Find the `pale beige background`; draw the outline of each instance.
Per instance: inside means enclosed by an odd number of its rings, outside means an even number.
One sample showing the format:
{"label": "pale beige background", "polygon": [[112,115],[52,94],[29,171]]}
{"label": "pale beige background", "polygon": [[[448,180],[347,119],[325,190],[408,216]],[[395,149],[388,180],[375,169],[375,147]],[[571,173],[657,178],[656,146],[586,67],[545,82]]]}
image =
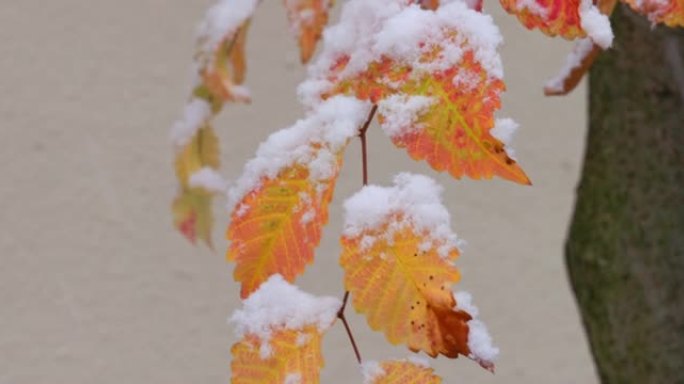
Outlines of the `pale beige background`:
{"label": "pale beige background", "polygon": [[[231,267],[223,261],[225,217],[222,213],[215,235],[217,252],[190,246],[172,229],[168,205],[174,193],[168,127],[179,114],[187,87],[195,26],[210,0],[1,0],[0,5],[0,176],[0,384],[172,383],[225,383],[229,379],[229,348],[233,339],[225,320],[237,305],[237,289],[231,278]],[[524,30],[490,3],[507,40],[503,51],[508,87],[501,116],[511,116],[523,125],[515,140],[518,157],[536,185],[524,187],[507,182],[456,181],[439,174],[456,230],[470,244],[459,263],[464,278],[459,287],[471,291],[502,352],[495,376],[466,360],[440,360],[434,364],[449,383],[597,383],[563,267],[562,247],[577,178],[585,123],[584,89],[560,100],[541,97],[540,85],[560,64],[569,45]],[[249,81],[255,101],[251,106],[230,107],[217,123],[224,149],[224,175],[236,179],[243,164],[270,131],[287,125],[301,115],[293,90],[304,75],[279,2],[267,1],[258,12],[249,43]],[[336,235],[340,228],[340,203],[360,186],[359,150],[356,144],[349,151],[327,231],[316,262],[301,283],[314,293],[342,294]],[[404,168],[435,175],[426,165],[413,162],[375,131],[371,134],[370,175],[373,182],[388,183],[392,174]],[[325,340],[326,365],[323,383],[359,383],[360,377],[341,326],[334,327]],[[405,349],[388,347],[381,336],[368,331],[363,318],[350,318],[365,358],[405,357]]]}

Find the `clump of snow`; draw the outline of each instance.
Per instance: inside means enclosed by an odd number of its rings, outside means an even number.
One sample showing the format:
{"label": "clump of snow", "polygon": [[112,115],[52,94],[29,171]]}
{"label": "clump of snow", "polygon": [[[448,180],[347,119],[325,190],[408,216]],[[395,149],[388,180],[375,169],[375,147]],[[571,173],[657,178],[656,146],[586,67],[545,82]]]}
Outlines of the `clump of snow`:
{"label": "clump of snow", "polygon": [[[407,0],[350,0],[344,6],[339,23],[326,29],[323,38],[323,48],[317,60],[309,69],[309,79],[300,86],[299,93],[302,102],[309,107],[315,104],[333,84],[329,77],[329,70],[343,58],[349,59],[343,70],[338,74],[339,80],[351,77],[367,68],[369,64],[385,57],[410,66],[414,77],[429,71],[442,70],[458,65],[466,50],[472,50],[476,59],[491,77],[500,78],[504,75],[497,49],[502,41],[501,34],[489,16],[470,9],[466,3],[459,1],[445,3],[435,11],[424,10],[417,4],[412,4]],[[421,59],[422,55],[433,51],[436,46],[442,48],[439,56],[429,62]]]}
{"label": "clump of snow", "polygon": [[419,125],[415,124],[421,113],[425,111],[434,103],[434,99],[430,97],[420,96],[413,96],[405,94],[396,94],[388,97],[380,101],[378,105],[378,111],[383,118],[381,126],[385,133],[391,137],[401,136],[414,130],[421,129]]}
{"label": "clump of snow", "polygon": [[200,128],[207,123],[211,116],[211,107],[209,103],[202,99],[198,98],[193,98],[185,105],[182,118],[175,122],[171,130],[171,138],[173,143],[179,148],[188,144]]}
{"label": "clump of snow", "polygon": [[386,373],[379,363],[376,361],[366,361],[361,364],[361,371],[363,376],[364,384],[371,384],[377,379],[385,375]]}
{"label": "clump of snow", "polygon": [[592,0],[582,0],[579,8],[581,27],[587,34],[591,39],[591,40],[604,49],[609,48],[612,44],[613,37],[614,37],[608,16],[602,14],[598,8],[594,5]]}
{"label": "clump of snow", "polygon": [[490,130],[490,134],[504,144],[504,149],[506,153],[511,159],[516,160],[515,152],[510,146],[512,142],[513,136],[519,127],[519,124],[512,119],[508,118],[504,118],[500,119],[496,119],[494,127]]}
{"label": "clump of snow", "polygon": [[246,334],[251,334],[257,336],[261,343],[260,353],[263,359],[270,356],[271,350],[269,341],[274,331],[285,329],[297,330],[307,326],[315,326],[322,332],[331,326],[337,316],[337,312],[341,306],[340,300],[333,297],[317,297],[303,291],[287,282],[281,275],[277,274],[272,276],[243,302],[243,308],[235,311],[229,321],[234,324],[236,334],[240,339]]}
{"label": "clump of snow", "polygon": [[402,173],[394,177],[394,187],[366,186],[344,202],[345,214],[344,236],[353,237],[363,236],[362,241],[362,246],[370,247],[378,239],[368,234],[383,230],[382,234],[376,235],[391,242],[396,231],[409,226],[417,233],[425,235],[427,239],[426,244],[420,245],[426,249],[436,247],[440,256],[445,257],[451,252],[459,249],[463,242],[453,233],[450,227],[450,215],[441,202],[442,187],[429,177],[407,173]]}
{"label": "clump of snow", "polygon": [[562,68],[556,76],[546,82],[545,87],[546,90],[554,92],[563,92],[565,80],[569,77],[573,70],[580,67],[584,59],[592,52],[594,45],[593,39],[585,38],[577,41],[569,55],[567,56],[566,61]]}
{"label": "clump of snow", "polygon": [[490,366],[496,359],[500,351],[497,347],[493,346],[492,339],[488,332],[484,323],[478,319],[479,311],[472,303],[472,297],[470,293],[466,292],[458,292],[453,295],[456,302],[456,308],[464,311],[471,315],[472,319],[466,323],[469,329],[468,338],[468,347],[471,353],[469,357],[480,362],[484,366]]}
{"label": "clump of snow", "polygon": [[358,131],[368,115],[370,104],[351,97],[337,96],[324,101],[307,117],[298,121],[292,126],[274,133],[259,146],[255,157],[246,164],[242,175],[228,192],[228,210],[233,211],[246,194],[258,188],[264,178],[273,179],[286,167],[300,164],[308,168],[310,182],[317,183],[328,181],[338,170],[337,154]]}
{"label": "clump of snow", "polygon": [[205,16],[199,27],[197,32],[200,51],[201,55],[211,57],[223,39],[236,33],[239,27],[252,16],[260,0],[220,0],[207,11]]}
{"label": "clump of snow", "polygon": [[197,187],[202,188],[210,192],[225,192],[227,187],[227,183],[219,173],[215,169],[208,167],[204,167],[192,174],[189,179],[189,185],[192,187]]}
{"label": "clump of snow", "polygon": [[286,377],[283,383],[284,384],[301,384],[302,377],[300,373],[291,373],[286,376]]}
{"label": "clump of snow", "polygon": [[517,10],[519,11],[523,11],[527,10],[530,14],[535,15],[543,19],[547,19],[549,11],[549,9],[541,5],[535,0],[519,0],[514,3]]}
{"label": "clump of snow", "polygon": [[465,68],[461,68],[451,81],[457,87],[461,89],[466,92],[471,91],[477,87],[480,81],[480,75],[473,71],[469,70]]}

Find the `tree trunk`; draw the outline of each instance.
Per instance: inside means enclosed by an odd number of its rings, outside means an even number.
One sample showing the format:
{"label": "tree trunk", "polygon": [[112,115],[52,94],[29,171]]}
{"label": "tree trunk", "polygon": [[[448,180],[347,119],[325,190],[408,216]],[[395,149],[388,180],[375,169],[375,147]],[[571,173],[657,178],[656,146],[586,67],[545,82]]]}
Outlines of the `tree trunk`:
{"label": "tree trunk", "polygon": [[636,15],[625,6],[618,6],[613,17],[613,25],[616,36],[614,47],[600,56],[590,72],[590,126],[582,176],[577,193],[577,203],[566,246],[566,263],[602,383],[668,384],[684,382],[684,64],[684,31],[659,27],[654,29],[644,17]]}

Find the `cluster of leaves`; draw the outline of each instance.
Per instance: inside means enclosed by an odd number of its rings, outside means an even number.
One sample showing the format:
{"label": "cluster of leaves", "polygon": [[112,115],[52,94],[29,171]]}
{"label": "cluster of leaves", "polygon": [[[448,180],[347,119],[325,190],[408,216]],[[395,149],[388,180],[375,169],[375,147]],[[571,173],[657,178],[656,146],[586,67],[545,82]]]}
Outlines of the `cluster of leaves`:
{"label": "cluster of leaves", "polygon": [[[349,295],[356,310],[365,315],[371,328],[384,332],[388,341],[431,356],[465,356],[491,370],[497,353],[467,294],[451,292],[460,275],[453,264],[459,253],[459,241],[451,229],[449,215],[441,203],[440,186],[425,176],[399,174],[392,187],[366,186],[345,202],[346,214],[340,262],[344,272],[345,299],[312,297],[292,285],[314,259],[345,150],[353,138],[360,135],[365,152],[365,134],[376,114],[380,127],[398,148],[404,148],[413,159],[426,161],[435,171],[446,171],[455,178],[487,179],[496,176],[522,184],[531,184],[507,144],[517,125],[512,120],[495,118],[505,86],[498,52],[501,36],[479,1],[439,0],[347,0],[338,23],[323,32],[333,0],[283,0],[291,26],[299,41],[303,63],[312,57],[317,40],[324,34],[323,47],[298,91],[307,115],[290,127],[274,133],[261,146],[238,180],[228,184],[218,173],[218,142],[210,122],[228,102],[249,102],[249,93],[244,86],[246,33],[259,0],[220,0],[209,12],[201,27],[196,62],[196,79],[182,119],[173,128],[173,139],[177,148],[176,171],[181,186],[173,207],[176,226],[193,242],[200,239],[211,246],[212,196],[227,189],[231,219],[226,238],[230,241],[227,258],[235,263],[234,277],[240,284],[244,307],[232,316],[241,338],[233,347],[232,383],[316,383],[323,363],[319,345],[326,330],[339,318],[346,324],[344,312]],[[501,5],[529,28],[537,28],[549,35],[579,40],[562,74],[545,88],[548,94],[563,94],[574,88],[600,51],[611,45],[612,33],[607,19],[617,0],[503,0]],[[410,359],[362,363],[366,383],[437,383],[441,381],[424,362]],[[684,20],[682,0],[625,0],[653,21],[680,27]]]}

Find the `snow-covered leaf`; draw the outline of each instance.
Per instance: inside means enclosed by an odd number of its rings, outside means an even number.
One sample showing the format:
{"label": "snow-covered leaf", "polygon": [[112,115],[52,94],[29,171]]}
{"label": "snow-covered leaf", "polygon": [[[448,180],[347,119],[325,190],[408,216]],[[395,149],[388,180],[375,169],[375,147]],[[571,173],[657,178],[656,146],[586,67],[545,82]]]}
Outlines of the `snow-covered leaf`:
{"label": "snow-covered leaf", "polygon": [[529,29],[537,29],[550,36],[560,36],[567,39],[574,39],[588,37],[598,45],[605,49],[612,44],[613,35],[609,20],[591,0],[499,0],[506,11],[517,16],[523,25]]}
{"label": "snow-covered leaf", "polygon": [[628,4],[636,11],[646,16],[652,23],[662,23],[671,27],[684,27],[684,0],[622,0]]}
{"label": "snow-covered leaf", "polygon": [[470,325],[475,315],[458,306],[450,287],[459,280],[459,272],[452,264],[459,254],[459,241],[450,229],[448,213],[440,201],[441,190],[434,181],[424,176],[402,174],[395,178],[395,186],[387,188],[372,186],[365,187],[345,203],[346,216],[344,233],[341,241],[343,249],[340,263],[345,271],[345,288],[351,292],[354,309],[365,314],[372,329],[383,331],[392,344],[405,343],[411,351],[423,351],[433,357],[440,354],[453,358],[462,355],[475,359],[485,367],[490,368],[495,354],[479,355],[470,343]]}
{"label": "snow-covered leaf", "polygon": [[436,11],[422,9],[419,5],[398,1],[381,0],[372,2],[352,0],[344,8],[340,23],[326,31],[324,50],[311,70],[311,79],[300,86],[300,95],[306,104],[313,106],[322,99],[338,94],[353,95],[360,99],[379,103],[380,123],[396,145],[405,148],[413,158],[426,160],[434,169],[448,172],[455,177],[490,178],[495,175],[523,184],[529,184],[529,180],[516,161],[509,156],[504,144],[490,133],[495,124],[494,112],[500,108],[500,95],[504,88],[500,59],[497,49],[502,39],[490,17],[470,9],[462,2],[443,3]]}
{"label": "snow-covered leaf", "polygon": [[346,97],[336,97],[327,101],[315,112],[288,128],[275,133],[260,146],[256,157],[247,164],[243,174],[229,192],[232,215],[227,235],[230,245],[227,258],[236,262],[234,278],[242,284],[241,296],[246,297],[273,274],[279,274],[289,281],[293,281],[313,259],[314,251],[320,240],[323,226],[329,217],[327,207],[332,197],[335,181],[342,163],[342,154],[350,138],[356,134],[368,111],[368,104]]}
{"label": "snow-covered leaf", "polygon": [[543,89],[546,96],[565,95],[572,91],[579,83],[591,67],[594,61],[603,50],[589,39],[585,38],[577,41],[571,52],[568,56],[565,64],[556,76],[548,81]]}
{"label": "snow-covered leaf", "polygon": [[210,125],[204,125],[204,127],[197,130],[194,136],[177,154],[175,164],[176,175],[179,182],[179,193],[172,205],[175,225],[185,237],[194,243],[198,239],[203,241],[211,247],[211,232],[213,223],[212,204],[212,195],[215,191],[200,182],[207,178],[206,174],[219,167],[219,153],[218,140]]}
{"label": "snow-covered leaf", "polygon": [[319,372],[323,365],[323,359],[321,353],[321,342],[323,334],[333,323],[341,303],[338,299],[330,297],[314,297],[289,284],[280,275],[274,275],[245,301],[242,309],[235,312],[230,321],[235,324],[237,333],[240,339],[231,349],[232,356],[231,369],[232,374],[231,383],[236,384],[259,383],[281,383],[288,384],[319,383]]}

